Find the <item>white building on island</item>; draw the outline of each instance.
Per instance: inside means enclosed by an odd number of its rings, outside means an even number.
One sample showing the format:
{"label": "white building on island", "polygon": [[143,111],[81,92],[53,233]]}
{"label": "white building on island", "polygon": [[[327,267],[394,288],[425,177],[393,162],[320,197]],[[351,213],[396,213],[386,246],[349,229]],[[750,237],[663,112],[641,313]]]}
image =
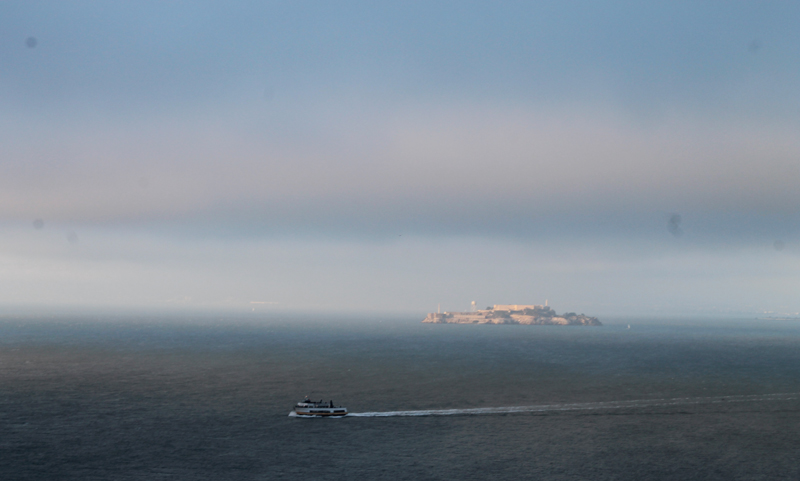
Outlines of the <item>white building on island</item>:
{"label": "white building on island", "polygon": [[545,306],[539,305],[494,305],[492,310],[503,311],[520,311],[526,309],[541,309]]}

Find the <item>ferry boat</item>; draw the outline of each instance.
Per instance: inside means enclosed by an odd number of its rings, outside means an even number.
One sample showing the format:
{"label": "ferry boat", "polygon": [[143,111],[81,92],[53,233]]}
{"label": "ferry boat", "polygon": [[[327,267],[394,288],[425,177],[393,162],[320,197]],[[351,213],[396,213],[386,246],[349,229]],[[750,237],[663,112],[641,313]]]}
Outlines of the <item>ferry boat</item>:
{"label": "ferry boat", "polygon": [[321,417],[341,417],[347,415],[347,408],[339,406],[334,406],[333,401],[325,402],[321,401],[312,401],[306,396],[304,400],[296,404],[293,411],[294,415],[298,416]]}

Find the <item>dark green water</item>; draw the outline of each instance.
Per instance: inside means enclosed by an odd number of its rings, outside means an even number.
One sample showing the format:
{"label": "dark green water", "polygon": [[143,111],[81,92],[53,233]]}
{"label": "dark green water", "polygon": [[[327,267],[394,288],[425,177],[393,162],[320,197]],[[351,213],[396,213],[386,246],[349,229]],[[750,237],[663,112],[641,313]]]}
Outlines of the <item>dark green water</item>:
{"label": "dark green water", "polygon": [[800,324],[783,321],[669,321],[606,320],[605,327],[424,325],[415,317],[334,317],[312,320],[304,316],[112,316],[98,314],[58,318],[5,316],[0,323],[0,479],[724,479],[798,479],[800,475],[800,401],[795,399],[506,414],[328,419],[299,419],[286,416],[303,395],[333,400],[355,412],[450,409],[671,398],[800,393]]}

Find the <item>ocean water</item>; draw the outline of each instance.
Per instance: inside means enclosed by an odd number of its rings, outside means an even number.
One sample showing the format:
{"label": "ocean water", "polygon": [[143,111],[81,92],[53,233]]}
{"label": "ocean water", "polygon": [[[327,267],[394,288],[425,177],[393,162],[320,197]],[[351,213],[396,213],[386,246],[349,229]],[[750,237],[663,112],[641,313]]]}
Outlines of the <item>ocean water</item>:
{"label": "ocean water", "polygon": [[[216,479],[551,479],[556,480],[601,479],[799,479],[800,472],[800,322],[752,320],[603,319],[604,327],[435,325],[420,324],[422,316],[283,314],[132,314],[96,313],[31,316],[7,314],[0,317],[0,479]],[[354,415],[338,419],[301,419],[288,416],[293,404],[307,395],[345,405]]]}

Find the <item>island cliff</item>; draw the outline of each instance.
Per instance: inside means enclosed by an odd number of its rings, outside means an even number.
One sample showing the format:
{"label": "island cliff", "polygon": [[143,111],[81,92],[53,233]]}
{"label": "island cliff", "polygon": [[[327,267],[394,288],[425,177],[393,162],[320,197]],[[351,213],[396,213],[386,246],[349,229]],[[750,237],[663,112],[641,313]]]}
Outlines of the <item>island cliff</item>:
{"label": "island cliff", "polygon": [[429,313],[422,323],[489,324],[512,324],[535,325],[571,325],[598,326],[602,325],[597,318],[587,316],[583,314],[568,313],[561,315],[556,314],[550,307],[537,305],[496,305],[491,308],[469,312],[457,312]]}

